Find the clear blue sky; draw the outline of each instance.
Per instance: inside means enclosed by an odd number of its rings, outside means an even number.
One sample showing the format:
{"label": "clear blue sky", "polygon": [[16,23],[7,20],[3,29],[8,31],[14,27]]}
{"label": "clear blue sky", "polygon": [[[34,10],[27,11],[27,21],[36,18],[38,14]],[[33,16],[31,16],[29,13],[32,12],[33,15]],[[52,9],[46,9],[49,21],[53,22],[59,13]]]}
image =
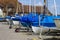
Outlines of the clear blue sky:
{"label": "clear blue sky", "polygon": [[[17,0],[24,5],[33,5],[34,4],[36,6],[42,6],[43,4],[43,0],[33,0],[30,2],[30,0]],[[49,11],[54,14],[55,13],[54,10],[54,1],[52,0],[48,0],[48,3],[47,1]],[[56,0],[57,8],[57,13],[60,14],[60,0]],[[33,2],[35,1],[35,3]]]}

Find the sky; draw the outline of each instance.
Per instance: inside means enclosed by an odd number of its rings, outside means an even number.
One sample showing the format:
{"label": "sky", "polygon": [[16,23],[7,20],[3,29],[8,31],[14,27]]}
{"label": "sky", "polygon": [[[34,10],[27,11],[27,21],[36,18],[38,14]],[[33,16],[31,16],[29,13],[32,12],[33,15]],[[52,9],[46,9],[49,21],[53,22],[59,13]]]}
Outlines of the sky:
{"label": "sky", "polygon": [[[56,2],[56,9],[57,10],[53,10],[55,9],[54,2],[54,0],[47,0],[47,7],[49,11],[53,14],[56,14],[56,11],[57,11],[58,16],[60,13],[60,0],[55,0]],[[44,4],[44,0],[17,0],[24,5],[30,5],[39,6],[43,6]]]}

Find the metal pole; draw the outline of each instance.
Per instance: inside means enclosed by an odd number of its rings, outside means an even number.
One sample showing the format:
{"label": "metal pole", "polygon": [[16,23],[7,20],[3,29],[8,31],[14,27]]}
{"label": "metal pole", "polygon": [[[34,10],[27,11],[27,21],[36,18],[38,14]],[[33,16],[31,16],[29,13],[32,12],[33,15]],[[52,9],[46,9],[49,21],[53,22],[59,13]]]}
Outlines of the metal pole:
{"label": "metal pole", "polygon": [[42,22],[44,18],[44,17],[46,14],[46,0],[44,0],[44,7],[43,16],[41,20]]}
{"label": "metal pole", "polygon": [[43,15],[45,16],[46,12],[46,0],[44,0],[44,11]]}
{"label": "metal pole", "polygon": [[34,12],[34,5],[33,0],[32,1],[32,12]]}
{"label": "metal pole", "polygon": [[[31,12],[31,5],[29,5],[29,12]],[[31,0],[30,0],[30,4],[31,4]]]}
{"label": "metal pole", "polygon": [[49,12],[48,7],[48,0],[47,0],[46,5],[47,7],[46,9],[47,13],[46,11],[47,15],[49,13],[48,10]]}
{"label": "metal pole", "polygon": [[[42,21],[43,21],[46,11],[46,0],[44,0],[44,9],[43,16],[41,20]],[[42,35],[42,31],[43,29],[41,25],[40,27],[40,15],[39,18],[39,24],[41,31],[40,29],[40,34],[39,38],[43,40]]]}
{"label": "metal pole", "polygon": [[34,11],[36,15],[36,4],[35,6],[36,0],[34,0]]}
{"label": "metal pole", "polygon": [[17,4],[16,10],[16,14],[18,14],[18,0],[17,0],[16,4]]}
{"label": "metal pole", "polygon": [[55,10],[54,8],[55,12],[55,16],[57,16],[57,9],[56,4],[56,0],[54,0],[54,6]]}
{"label": "metal pole", "polygon": [[22,11],[24,15],[24,5],[22,3]]}

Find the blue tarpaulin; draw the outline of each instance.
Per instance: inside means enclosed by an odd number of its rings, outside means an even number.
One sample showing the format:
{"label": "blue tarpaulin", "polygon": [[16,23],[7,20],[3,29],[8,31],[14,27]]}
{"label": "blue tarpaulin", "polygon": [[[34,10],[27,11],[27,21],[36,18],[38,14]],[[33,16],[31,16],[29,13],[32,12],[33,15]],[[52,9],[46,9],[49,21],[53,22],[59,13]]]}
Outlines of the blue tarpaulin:
{"label": "blue tarpaulin", "polygon": [[11,19],[11,16],[6,16],[5,18],[7,19]]}
{"label": "blue tarpaulin", "polygon": [[5,18],[0,18],[0,22],[1,21],[5,20]]}
{"label": "blue tarpaulin", "polygon": [[[39,16],[36,12],[36,14],[34,13],[30,13],[27,15],[25,15],[21,17],[22,16],[16,17],[15,17],[14,21],[16,19],[20,21],[21,22],[23,22],[27,24],[27,25],[32,24],[32,26],[39,26]],[[43,16],[41,13],[40,18],[40,25],[50,27],[55,27],[56,26],[53,19],[56,18],[60,18],[60,16],[56,17],[55,16],[51,16],[45,15],[43,20],[41,22],[41,20]]]}
{"label": "blue tarpaulin", "polygon": [[[55,24],[52,16],[45,16],[42,22],[40,19],[40,25],[43,26],[52,27],[56,27],[56,25]],[[32,22],[32,26],[39,26],[39,24],[38,17],[36,17],[33,19],[31,19],[36,21],[34,22]],[[42,16],[39,17],[42,18]]]}
{"label": "blue tarpaulin", "polygon": [[60,21],[60,16],[53,16],[54,19],[59,19]]}
{"label": "blue tarpaulin", "polygon": [[46,16],[43,20],[42,22],[41,20],[41,24],[42,26],[51,27],[56,27],[55,23],[52,16]]}

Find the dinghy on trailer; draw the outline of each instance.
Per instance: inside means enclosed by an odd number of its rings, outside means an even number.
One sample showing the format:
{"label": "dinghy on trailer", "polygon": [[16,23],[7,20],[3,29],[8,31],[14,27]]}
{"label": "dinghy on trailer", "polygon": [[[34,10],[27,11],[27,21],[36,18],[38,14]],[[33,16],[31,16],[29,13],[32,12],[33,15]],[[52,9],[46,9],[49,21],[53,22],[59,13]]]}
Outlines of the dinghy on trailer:
{"label": "dinghy on trailer", "polygon": [[[30,13],[26,15],[24,14],[23,18],[22,16],[20,20],[19,18],[20,23],[25,27],[27,27],[27,29],[31,28],[31,19],[32,21],[31,17],[33,17],[37,15],[33,13]],[[16,30],[18,30],[17,28]]]}
{"label": "dinghy on trailer", "polygon": [[[30,21],[30,17],[33,17],[36,16],[36,13],[35,12],[31,12],[30,7],[29,7],[29,14],[28,15],[23,14],[22,19],[20,19],[20,22],[23,26],[28,27],[28,29],[31,28],[31,21]],[[24,8],[22,7],[23,10],[23,13],[24,13]],[[17,28],[16,30],[18,30]],[[30,0],[31,1],[31,0]],[[22,6],[23,6],[23,5]],[[32,20],[32,19],[31,19]]]}
{"label": "dinghy on trailer", "polygon": [[[49,34],[51,32],[51,28],[53,30],[52,32],[57,33],[57,32],[54,32],[55,30],[60,30],[60,28],[57,27],[56,22],[54,22],[54,20],[56,21],[55,19],[57,19],[60,18],[56,15],[56,17],[55,16],[50,16],[50,17],[48,16],[48,18],[51,18],[49,19],[51,21],[47,24],[51,26],[46,26],[46,25],[44,25],[42,22],[43,27],[41,28],[40,36],[39,37],[40,37],[40,39],[44,39],[42,38],[42,32],[43,32],[43,29],[50,29],[48,30],[47,34]],[[46,6],[46,0],[44,0],[45,6]],[[50,22],[52,22],[53,24],[50,25]],[[46,19],[45,21],[48,20]],[[55,0],[54,0],[55,3]],[[56,14],[57,14],[57,11]],[[55,4],[56,5],[56,4]],[[56,8],[55,8],[56,9]],[[45,15],[44,15],[45,16]],[[43,19],[44,20],[44,19]],[[54,24],[54,25],[53,24]],[[53,25],[53,26],[52,25]]]}
{"label": "dinghy on trailer", "polygon": [[[27,29],[29,29],[28,26],[29,28],[28,18],[28,14],[25,14],[24,11],[24,7],[22,3],[22,9],[23,13],[21,15],[21,19],[19,18],[20,23],[23,27],[27,27]],[[21,28],[16,28],[15,32],[18,32],[20,29]]]}
{"label": "dinghy on trailer", "polygon": [[24,19],[26,19],[26,15],[24,13],[24,8],[22,3],[22,10],[23,12],[20,16],[18,13],[18,2],[17,4],[17,8],[15,16],[11,18],[14,25],[17,24],[19,25],[19,28],[16,28],[15,32],[19,32],[18,31],[20,28],[20,24],[22,24],[24,26],[23,24],[26,24],[23,22],[27,21]]}
{"label": "dinghy on trailer", "polygon": [[[34,0],[33,4],[31,5],[35,8],[32,8],[32,11],[29,17],[28,18],[31,24],[32,31],[35,33],[37,33],[40,28],[41,27],[37,27],[38,25],[37,26],[38,22],[37,23],[38,19],[37,16],[38,18],[38,13],[36,13],[36,7],[35,6],[36,0]],[[33,0],[29,0],[31,1]],[[35,25],[34,26],[34,24],[35,24]]]}

